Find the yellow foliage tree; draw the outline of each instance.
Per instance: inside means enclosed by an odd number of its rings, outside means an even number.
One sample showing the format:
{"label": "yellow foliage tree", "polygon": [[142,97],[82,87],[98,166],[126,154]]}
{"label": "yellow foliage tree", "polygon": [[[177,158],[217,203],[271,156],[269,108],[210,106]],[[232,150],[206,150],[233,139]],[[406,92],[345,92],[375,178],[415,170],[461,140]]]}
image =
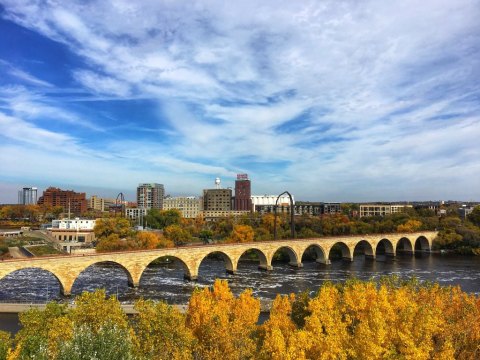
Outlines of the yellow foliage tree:
{"label": "yellow foliage tree", "polygon": [[133,326],[135,333],[135,352],[141,358],[156,360],[184,360],[193,359],[192,352],[195,340],[190,330],[186,327],[185,320],[185,315],[166,303],[162,302],[155,303],[151,301],[144,300],[140,300],[135,303],[135,308],[138,312],[133,319]]}
{"label": "yellow foliage tree", "polygon": [[69,316],[76,326],[80,326],[85,325],[92,329],[94,332],[98,332],[104,325],[112,323],[118,327],[124,329],[128,328],[128,320],[126,315],[122,309],[119,301],[114,296],[107,298],[104,288],[91,293],[85,292],[75,298],[75,307],[70,311]]}
{"label": "yellow foliage tree", "polygon": [[295,301],[295,297],[292,293],[290,296],[284,296],[278,295],[272,305],[269,319],[261,326],[259,339],[260,343],[260,352],[259,359],[288,360],[297,360],[306,359],[306,349],[310,346],[310,341],[307,332],[298,329],[292,319],[292,305]]}
{"label": "yellow foliage tree", "polygon": [[227,241],[233,243],[243,243],[252,242],[254,238],[255,233],[252,227],[248,225],[234,225],[233,229]]}
{"label": "yellow foliage tree", "polygon": [[136,233],[132,238],[128,239],[127,244],[129,250],[152,249],[157,248],[160,243],[160,237],[156,233],[144,231]]}
{"label": "yellow foliage tree", "polygon": [[420,229],[423,223],[417,220],[410,219],[404,224],[398,225],[397,228],[397,232],[414,232]]}
{"label": "yellow foliage tree", "polygon": [[251,290],[246,290],[237,299],[233,296],[226,281],[216,280],[212,289],[206,288],[194,291],[190,300],[187,315],[187,325],[192,331],[198,342],[195,348],[194,357],[202,359],[238,359],[255,358],[256,344],[253,337],[257,328],[256,324],[258,320],[260,309],[260,302],[253,298]]}

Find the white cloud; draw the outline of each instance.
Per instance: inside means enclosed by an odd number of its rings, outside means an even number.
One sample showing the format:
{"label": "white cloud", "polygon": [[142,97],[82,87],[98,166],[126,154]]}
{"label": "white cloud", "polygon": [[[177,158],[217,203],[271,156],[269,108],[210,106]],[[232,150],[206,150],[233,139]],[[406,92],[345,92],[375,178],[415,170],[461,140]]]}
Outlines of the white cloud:
{"label": "white cloud", "polygon": [[[395,3],[371,0],[362,2],[314,1],[303,2],[281,1],[276,3],[253,1],[232,2],[196,1],[190,3],[146,1],[105,1],[73,2],[67,7],[61,3],[6,0],[4,16],[66,45],[85,61],[85,67],[72,70],[75,79],[98,100],[105,96],[126,101],[133,97],[156,99],[173,130],[169,137],[158,139],[157,152],[147,164],[168,170],[176,163],[182,171],[196,173],[199,179],[209,172],[230,176],[235,170],[245,170],[257,176],[258,189],[269,189],[271,178],[263,179],[262,169],[253,163],[269,162],[283,164],[265,172],[293,182],[278,183],[278,191],[288,184],[305,196],[327,196],[327,190],[318,190],[317,183],[339,195],[356,193],[351,187],[363,187],[367,194],[395,191],[394,180],[402,180],[401,195],[408,195],[408,187],[419,188],[418,177],[439,184],[439,191],[451,189],[453,179],[459,182],[459,194],[470,192],[480,197],[472,179],[478,176],[478,148],[474,144],[480,133],[478,101],[467,101],[467,95],[478,95],[480,8],[476,1],[404,1]],[[10,105],[16,114],[31,119],[49,112],[50,105],[25,101]],[[137,153],[121,146],[119,155],[134,163],[136,156],[149,156],[139,140],[129,145],[142,147]],[[105,148],[112,148],[116,139],[102,139]],[[446,120],[431,120],[437,116],[454,114]],[[462,178],[449,174],[451,168],[462,174]],[[70,115],[60,115],[67,122]]]}

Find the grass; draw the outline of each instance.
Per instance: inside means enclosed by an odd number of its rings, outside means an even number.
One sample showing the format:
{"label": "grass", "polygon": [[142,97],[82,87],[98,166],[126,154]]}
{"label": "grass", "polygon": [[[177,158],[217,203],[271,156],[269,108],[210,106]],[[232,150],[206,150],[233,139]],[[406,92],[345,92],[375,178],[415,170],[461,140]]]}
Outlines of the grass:
{"label": "grass", "polygon": [[38,246],[34,246],[28,247],[28,251],[29,251],[36,256],[41,256],[54,255],[61,254],[63,253],[50,245],[40,245]]}

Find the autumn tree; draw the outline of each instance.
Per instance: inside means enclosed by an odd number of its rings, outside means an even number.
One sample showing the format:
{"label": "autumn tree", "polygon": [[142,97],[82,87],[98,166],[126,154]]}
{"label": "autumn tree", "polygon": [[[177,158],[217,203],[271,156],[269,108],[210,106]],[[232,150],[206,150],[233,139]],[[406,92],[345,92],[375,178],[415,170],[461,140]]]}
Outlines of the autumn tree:
{"label": "autumn tree", "polygon": [[190,242],[192,238],[191,234],[180,226],[178,225],[168,225],[164,230],[164,236],[168,239],[172,241],[177,246],[183,245],[184,244]]}
{"label": "autumn tree", "polygon": [[420,229],[422,225],[422,224],[420,221],[412,219],[411,219],[402,224],[397,226],[397,231],[400,232],[414,232]]}
{"label": "autumn tree", "polygon": [[157,248],[160,243],[160,236],[156,233],[144,231],[140,231],[133,236],[127,240],[127,245],[129,250],[153,249]]}
{"label": "autumn tree", "polygon": [[130,224],[128,220],[124,218],[117,218],[111,217],[113,218],[105,218],[97,219],[95,225],[94,230],[96,238],[99,239],[106,238],[113,234],[117,234],[119,238],[124,238],[130,235],[132,231],[131,230]]}
{"label": "autumn tree", "polygon": [[120,251],[124,251],[128,250],[128,244],[126,240],[124,240],[120,239],[119,235],[117,234],[112,233],[106,237],[100,239],[95,248],[96,252],[105,252]]}
{"label": "autumn tree", "polygon": [[234,225],[233,229],[227,241],[233,243],[243,243],[252,242],[254,238],[255,233],[251,226],[247,225]]}
{"label": "autumn tree", "polygon": [[244,291],[237,299],[232,294],[226,281],[216,280],[212,288],[196,289],[191,297],[187,312],[187,325],[192,331],[198,341],[194,351],[194,357],[202,359],[240,359],[255,358],[256,346],[254,339],[260,308],[260,302],[253,298],[251,290]]}
{"label": "autumn tree", "polygon": [[8,355],[11,351],[12,343],[11,335],[7,332],[3,331],[0,331],[0,360],[6,360]]}
{"label": "autumn tree", "polygon": [[297,360],[306,359],[306,350],[309,346],[310,341],[308,337],[308,333],[301,329],[298,329],[292,318],[292,305],[296,297],[293,294],[289,296],[277,295],[272,305],[269,318],[260,328],[259,334],[260,352],[259,359],[288,360]]}
{"label": "autumn tree", "polygon": [[155,303],[150,300],[140,300],[135,303],[135,309],[138,313],[133,316],[133,328],[135,332],[135,353],[141,358],[156,360],[171,360],[169,359],[181,360],[193,359],[192,351],[195,343],[195,339],[190,329],[186,327],[185,319],[185,315],[171,306],[163,302],[159,302]]}

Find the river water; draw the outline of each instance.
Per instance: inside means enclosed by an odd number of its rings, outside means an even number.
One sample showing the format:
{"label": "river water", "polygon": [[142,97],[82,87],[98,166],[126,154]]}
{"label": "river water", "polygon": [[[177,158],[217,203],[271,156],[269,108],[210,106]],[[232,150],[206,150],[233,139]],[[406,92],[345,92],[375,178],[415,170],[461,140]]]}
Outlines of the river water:
{"label": "river water", "polygon": [[[164,300],[172,304],[186,304],[194,288],[212,285],[216,278],[227,279],[231,289],[237,295],[246,289],[251,288],[255,297],[265,300],[274,299],[277,294],[297,293],[307,290],[314,293],[325,281],[339,282],[354,277],[361,279],[378,278],[385,275],[397,275],[403,278],[417,277],[421,281],[434,281],[444,286],[459,285],[464,291],[480,295],[480,257],[471,257],[450,255],[426,254],[420,256],[398,256],[394,259],[378,256],[376,261],[365,259],[363,255],[355,256],[353,262],[334,261],[329,265],[320,264],[313,261],[304,261],[304,267],[299,269],[290,267],[286,262],[274,262],[272,271],[259,271],[257,262],[240,260],[237,273],[233,275],[226,274],[224,261],[213,258],[206,258],[200,266],[198,281],[192,282],[184,279],[184,272],[181,264],[174,261],[157,265],[150,265],[143,274],[138,288],[134,289],[128,287],[127,276],[122,268],[115,264],[103,263],[90,266],[76,280],[72,289],[72,295],[77,295],[84,291],[92,291],[98,288],[105,288],[108,295],[117,295],[121,302],[131,302],[141,297],[158,300]],[[70,301],[61,295],[59,283],[53,275],[45,271],[37,269],[27,269],[15,272],[0,280],[0,302],[36,302],[50,300]],[[0,329],[16,330],[15,318],[10,314],[0,314]]]}

